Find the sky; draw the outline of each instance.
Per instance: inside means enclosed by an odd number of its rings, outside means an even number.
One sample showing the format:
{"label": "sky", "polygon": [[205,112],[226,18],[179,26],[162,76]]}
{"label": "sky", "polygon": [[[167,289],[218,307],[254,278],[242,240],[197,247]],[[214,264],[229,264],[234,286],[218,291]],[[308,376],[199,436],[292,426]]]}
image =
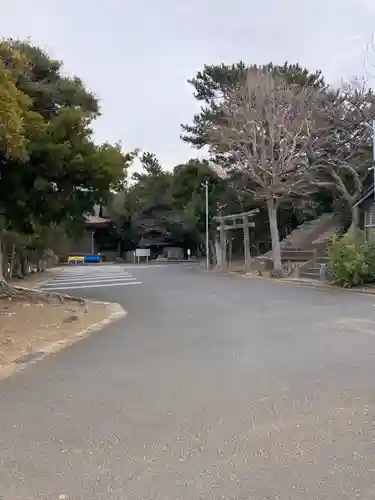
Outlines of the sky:
{"label": "sky", "polygon": [[101,101],[102,116],[95,124],[95,136],[98,141],[121,142],[125,151],[137,148],[155,153],[165,168],[169,168],[201,154],[180,141],[180,123],[189,123],[198,108],[193,96],[193,89],[186,81],[205,65],[223,62],[230,63],[242,60],[250,64],[297,62],[313,71],[320,68],[329,82],[334,83],[375,73],[375,52],[373,69],[365,64],[366,47],[375,32],[375,0],[82,0],[3,0],[1,7],[0,32],[3,37],[30,38],[32,42],[48,51],[52,57],[63,61],[65,73],[79,75]]}

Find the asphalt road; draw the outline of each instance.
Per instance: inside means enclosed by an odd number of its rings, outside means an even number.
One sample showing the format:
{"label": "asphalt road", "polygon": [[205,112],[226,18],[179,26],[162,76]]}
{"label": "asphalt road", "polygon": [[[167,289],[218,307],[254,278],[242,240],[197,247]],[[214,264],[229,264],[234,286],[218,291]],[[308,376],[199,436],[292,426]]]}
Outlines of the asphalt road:
{"label": "asphalt road", "polygon": [[375,297],[210,274],[182,265],[132,269],[132,275],[141,283],[135,286],[85,288],[74,291],[87,297],[119,302],[130,312],[126,318],[61,352],[0,383],[0,496],[2,500],[46,500],[64,498],[79,500],[179,500],[216,499],[270,500],[375,499]]}

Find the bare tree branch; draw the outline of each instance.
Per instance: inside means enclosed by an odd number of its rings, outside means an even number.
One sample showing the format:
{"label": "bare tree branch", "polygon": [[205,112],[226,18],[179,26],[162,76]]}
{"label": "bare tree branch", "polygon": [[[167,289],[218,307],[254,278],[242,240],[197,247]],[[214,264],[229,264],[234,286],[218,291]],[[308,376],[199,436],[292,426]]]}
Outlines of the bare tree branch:
{"label": "bare tree branch", "polygon": [[316,134],[312,141],[308,155],[311,166],[310,171],[311,181],[319,186],[323,183],[332,182],[336,189],[351,207],[362,191],[364,182],[368,174],[368,168],[371,163],[372,137],[372,121],[375,117],[375,97],[372,89],[367,89],[366,85],[357,81],[352,84],[334,92],[320,93],[322,101],[318,107]]}
{"label": "bare tree branch", "polygon": [[246,81],[231,92],[223,104],[221,121],[212,126],[209,135],[212,149],[215,153],[226,154],[237,160],[234,169],[241,172],[245,190],[252,192],[257,198],[267,203],[269,215],[275,267],[281,270],[281,259],[277,219],[277,209],[281,201],[294,197],[306,197],[316,188],[308,174],[308,151],[315,132],[315,117],[317,94],[315,90],[294,85],[288,85],[283,78],[269,71],[253,70],[248,73]]}
{"label": "bare tree branch", "polygon": [[283,199],[291,196],[306,196],[311,190],[304,174],[307,167],[307,151],[314,129],[314,114],[316,103],[316,94],[309,89],[288,85],[279,77],[268,72],[251,71],[244,85],[232,92],[224,105],[222,123],[210,131],[211,142],[218,151],[230,153],[237,159],[237,168],[242,170],[251,182],[248,187],[259,199]]}

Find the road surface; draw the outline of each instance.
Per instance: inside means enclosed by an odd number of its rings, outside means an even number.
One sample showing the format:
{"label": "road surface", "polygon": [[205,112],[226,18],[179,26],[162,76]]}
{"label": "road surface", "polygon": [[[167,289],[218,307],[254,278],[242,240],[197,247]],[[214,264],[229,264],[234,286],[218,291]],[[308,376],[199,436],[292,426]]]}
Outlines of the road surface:
{"label": "road surface", "polygon": [[[85,340],[38,363],[0,384],[0,496],[2,500],[48,500],[52,499],[97,500],[220,500],[316,500],[375,499],[375,297],[337,291],[332,292],[265,281],[244,279],[201,272],[194,265],[176,264],[160,266],[103,266],[97,271],[87,268],[75,269],[46,286],[89,297],[121,303],[129,312],[127,317]],[[93,287],[92,272],[98,272],[101,286]]]}

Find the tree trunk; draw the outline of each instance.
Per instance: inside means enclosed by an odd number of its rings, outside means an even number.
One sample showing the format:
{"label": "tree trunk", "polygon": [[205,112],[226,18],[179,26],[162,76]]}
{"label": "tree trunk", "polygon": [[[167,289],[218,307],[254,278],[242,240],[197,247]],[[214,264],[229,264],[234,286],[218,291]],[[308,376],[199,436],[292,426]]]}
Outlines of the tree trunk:
{"label": "tree trunk", "polygon": [[218,239],[215,239],[214,254],[216,257],[216,263],[215,267],[217,268],[221,268],[222,264],[222,259],[223,253],[219,242]]}
{"label": "tree trunk", "polygon": [[351,209],[351,220],[352,218],[351,224],[349,228],[349,232],[355,232],[358,228],[359,230],[360,219],[360,215],[359,206],[352,206]]}
{"label": "tree trunk", "polygon": [[217,252],[216,243],[211,240],[210,240],[209,244],[210,248],[210,264],[212,267],[216,267],[217,265]]}
{"label": "tree trunk", "polygon": [[0,280],[5,279],[4,276],[4,271],[3,273],[4,265],[4,247],[2,242],[0,240]]}
{"label": "tree trunk", "polygon": [[274,267],[275,270],[281,272],[283,271],[281,256],[281,250],[279,234],[277,216],[277,205],[274,199],[269,199],[267,203],[268,212],[270,229],[272,245],[272,251]]}
{"label": "tree trunk", "polygon": [[8,284],[5,278],[4,273],[4,246],[2,241],[0,239],[0,292],[2,292],[8,288]]}
{"label": "tree trunk", "polygon": [[9,275],[10,279],[12,279],[14,271],[15,260],[16,256],[16,248],[14,243],[12,246],[12,253],[11,257],[10,270]]}
{"label": "tree trunk", "polygon": [[23,278],[22,274],[21,257],[20,252],[17,248],[16,252],[15,261],[15,271],[14,275],[19,279]]}
{"label": "tree trunk", "polygon": [[30,269],[29,268],[29,263],[28,256],[26,255],[21,255],[21,269],[22,277],[27,277],[29,273]]}

